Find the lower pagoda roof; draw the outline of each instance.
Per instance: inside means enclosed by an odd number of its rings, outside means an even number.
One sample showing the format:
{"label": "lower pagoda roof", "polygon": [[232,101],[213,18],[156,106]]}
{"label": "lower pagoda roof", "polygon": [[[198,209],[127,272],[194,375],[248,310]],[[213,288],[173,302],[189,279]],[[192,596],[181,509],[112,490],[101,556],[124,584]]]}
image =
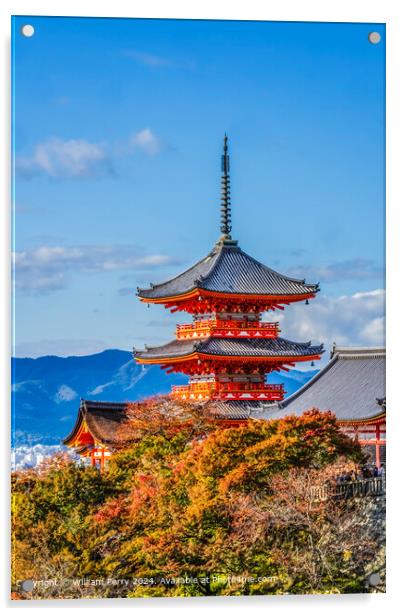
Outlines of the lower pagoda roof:
{"label": "lower pagoda roof", "polygon": [[[278,403],[269,403],[258,401],[227,400],[207,401],[202,403],[218,420],[229,421],[253,419],[279,419],[292,414],[299,415],[315,407],[322,411],[331,410],[340,422],[347,424],[361,423],[385,419],[385,365],[386,357],[384,348],[356,348],[334,347],[330,362],[316,375],[295,393]],[[81,400],[77,421],[70,435],[64,439],[63,443],[71,447],[84,423],[96,442],[106,445],[120,444],[125,438],[120,426],[127,420],[127,403]],[[184,341],[187,345],[194,344]]]}
{"label": "lower pagoda roof", "polygon": [[321,355],[323,351],[323,345],[312,346],[311,342],[300,343],[287,340],[283,338],[265,339],[239,339],[211,337],[202,341],[186,340],[174,340],[164,345],[157,347],[149,347],[144,350],[135,350],[134,355],[136,359],[142,362],[164,363],[173,358],[186,359],[198,355],[209,355],[219,357],[241,357],[270,358],[274,359],[283,357],[289,359],[300,357],[311,357]]}

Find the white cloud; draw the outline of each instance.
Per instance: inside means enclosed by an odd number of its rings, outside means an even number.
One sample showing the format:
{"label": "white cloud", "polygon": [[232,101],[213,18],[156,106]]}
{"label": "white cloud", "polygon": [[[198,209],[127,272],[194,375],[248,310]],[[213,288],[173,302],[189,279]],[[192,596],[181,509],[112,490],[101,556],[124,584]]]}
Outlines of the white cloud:
{"label": "white cloud", "polygon": [[378,343],[379,340],[385,340],[385,316],[375,318],[368,323],[362,328],[361,335],[367,342],[374,345]]}
{"label": "white cloud", "polygon": [[146,52],[133,50],[124,52],[125,57],[131,58],[139,63],[149,67],[155,68],[171,66],[172,64],[171,60],[167,58]]}
{"label": "white cloud", "polygon": [[62,403],[63,402],[69,402],[77,398],[78,397],[78,393],[70,387],[64,384],[59,387],[54,399],[54,401],[58,404]]}
{"label": "white cloud", "polygon": [[31,157],[17,157],[16,167],[18,172],[27,177],[31,177],[38,174],[42,174],[54,179],[77,178],[84,178],[107,175],[112,172],[111,162],[108,156],[104,145],[93,143],[83,139],[64,140],[57,138],[51,138],[44,142],[37,144]]}
{"label": "white cloud", "polygon": [[31,156],[18,156],[16,162],[16,170],[22,176],[28,179],[40,175],[56,180],[65,179],[77,179],[100,178],[114,174],[114,164],[120,158],[130,155],[133,150],[138,150],[149,156],[154,156],[162,150],[163,145],[161,140],[148,126],[124,139],[124,145],[116,143],[107,144],[103,143],[92,143],[85,139],[76,139],[64,140],[55,136],[35,145]]}
{"label": "white cloud", "polygon": [[115,384],[113,383],[115,382],[111,381],[104,384],[102,384],[96,387],[92,390],[88,392],[89,395],[94,396],[98,395],[104,392],[104,390],[113,385]]}
{"label": "white cloud", "polygon": [[328,354],[334,341],[339,345],[352,346],[373,346],[385,344],[384,326],[385,300],[385,291],[381,289],[371,291],[358,293],[349,296],[329,297],[318,294],[307,307],[304,303],[287,307],[283,314],[271,313],[269,318],[280,322],[281,336],[298,341],[304,341],[323,342]]}
{"label": "white cloud", "polygon": [[115,271],[120,270],[139,271],[176,263],[178,262],[166,255],[154,254],[142,256],[135,248],[129,246],[115,245],[103,245],[70,247],[44,245],[31,249],[13,253],[13,262],[15,270],[15,288],[21,291],[34,294],[43,294],[64,288],[67,284],[71,273],[89,273]]}
{"label": "white cloud", "polygon": [[347,280],[364,279],[366,280],[380,278],[384,278],[384,268],[376,265],[374,261],[360,258],[337,262],[324,266],[317,267],[309,265],[302,265],[291,269],[289,275],[298,278],[306,278],[307,280],[324,282],[328,283]]}
{"label": "white cloud", "polygon": [[137,63],[152,69],[175,68],[175,69],[194,70],[196,67],[196,63],[187,57],[185,58],[174,58],[158,55],[144,51],[138,50],[122,50],[122,56],[133,60]]}
{"label": "white cloud", "polygon": [[148,155],[154,155],[160,152],[162,148],[161,140],[154,134],[150,128],[144,128],[144,129],[136,133],[131,137],[130,141],[130,145],[134,148],[141,150]]}

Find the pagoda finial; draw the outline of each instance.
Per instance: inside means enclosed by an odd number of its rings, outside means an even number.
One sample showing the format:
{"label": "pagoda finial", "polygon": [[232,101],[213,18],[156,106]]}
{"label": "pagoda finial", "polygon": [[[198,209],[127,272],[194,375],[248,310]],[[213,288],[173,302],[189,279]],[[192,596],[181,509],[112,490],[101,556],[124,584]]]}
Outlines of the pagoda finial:
{"label": "pagoda finial", "polygon": [[228,138],[225,132],[221,169],[222,173],[221,180],[221,224],[220,229],[224,236],[224,239],[231,239],[230,233],[232,228],[231,221],[230,183],[229,168],[228,142]]}

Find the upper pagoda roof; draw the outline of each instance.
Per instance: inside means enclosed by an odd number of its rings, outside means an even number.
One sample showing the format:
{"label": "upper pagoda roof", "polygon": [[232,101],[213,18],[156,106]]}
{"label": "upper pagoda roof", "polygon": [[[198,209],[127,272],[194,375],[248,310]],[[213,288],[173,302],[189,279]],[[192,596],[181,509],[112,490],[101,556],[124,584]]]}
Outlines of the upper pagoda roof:
{"label": "upper pagoda roof", "polygon": [[317,356],[323,353],[323,345],[312,346],[310,342],[302,343],[290,341],[283,338],[265,339],[244,339],[216,338],[212,337],[201,341],[185,340],[174,340],[164,345],[157,347],[149,347],[144,350],[135,350],[134,354],[136,359],[143,360],[161,360],[176,357],[185,358],[194,354],[198,354],[220,356],[268,358],[283,357],[305,357]]}
{"label": "upper pagoda roof", "polygon": [[196,289],[230,294],[251,295],[285,296],[312,295],[319,291],[319,284],[306,284],[304,280],[291,278],[277,272],[248,255],[232,240],[223,240],[217,243],[209,254],[189,269],[168,281],[160,284],[154,285],[147,289],[138,289],[138,295],[145,299],[160,299],[174,297],[186,294]]}
{"label": "upper pagoda roof", "polygon": [[156,285],[151,284],[150,288],[138,288],[138,296],[145,300],[160,300],[181,297],[197,290],[237,295],[287,297],[291,296],[302,299],[313,296],[319,289],[318,284],[306,284],[305,280],[291,278],[275,271],[245,253],[232,238],[230,183],[227,137],[225,134],[222,162],[221,191],[221,222],[220,229],[222,236],[208,255],[184,272],[165,282]]}

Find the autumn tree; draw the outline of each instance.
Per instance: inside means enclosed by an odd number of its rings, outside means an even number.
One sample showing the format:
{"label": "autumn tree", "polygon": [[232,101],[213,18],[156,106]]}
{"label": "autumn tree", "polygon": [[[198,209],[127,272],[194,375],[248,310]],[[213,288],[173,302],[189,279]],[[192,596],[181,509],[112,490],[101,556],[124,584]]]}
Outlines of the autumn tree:
{"label": "autumn tree", "polygon": [[[124,433],[107,469],[102,472],[65,460],[56,460],[41,469],[16,473],[13,479],[14,499],[14,579],[18,580],[47,575],[75,577],[146,578],[154,581],[148,585],[99,589],[68,588],[62,596],[138,596],[245,594],[297,592],[347,592],[362,590],[365,568],[378,546],[358,525],[359,502],[316,502],[310,488],[327,480],[340,468],[359,463],[363,458],[359,445],[341,433],[333,414],[313,410],[301,416],[268,421],[247,420],[237,427],[223,428],[214,415],[214,407],[173,403],[164,397],[131,406]],[[166,579],[187,577],[191,582],[183,584],[169,584]],[[40,589],[35,596],[42,597],[53,596],[53,589]]]}

